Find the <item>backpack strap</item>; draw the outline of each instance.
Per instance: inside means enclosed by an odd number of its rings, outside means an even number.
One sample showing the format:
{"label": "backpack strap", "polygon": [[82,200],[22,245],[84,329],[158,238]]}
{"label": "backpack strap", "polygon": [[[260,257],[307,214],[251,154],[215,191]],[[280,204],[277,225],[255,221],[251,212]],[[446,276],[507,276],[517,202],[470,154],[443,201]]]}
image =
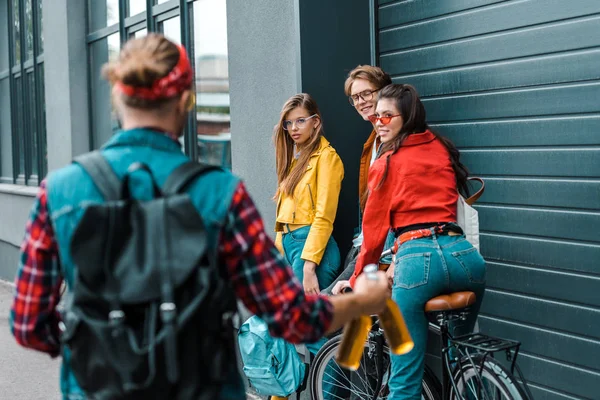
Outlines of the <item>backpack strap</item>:
{"label": "backpack strap", "polygon": [[109,164],[99,151],[94,151],[74,158],[73,162],[78,164],[85,170],[101,193],[105,201],[119,200],[120,196],[121,182],[117,175]]}
{"label": "backpack strap", "polygon": [[180,192],[196,178],[205,173],[214,170],[222,170],[222,167],[190,161],[179,166],[169,175],[162,188],[162,191],[165,196],[172,195]]}

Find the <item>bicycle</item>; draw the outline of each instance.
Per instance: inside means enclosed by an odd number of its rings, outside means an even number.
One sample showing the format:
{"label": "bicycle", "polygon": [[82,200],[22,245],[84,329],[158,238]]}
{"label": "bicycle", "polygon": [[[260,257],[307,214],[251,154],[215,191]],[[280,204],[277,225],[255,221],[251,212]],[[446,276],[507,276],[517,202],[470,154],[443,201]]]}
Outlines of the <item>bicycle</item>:
{"label": "bicycle", "polygon": [[[439,335],[441,344],[442,374],[441,384],[431,369],[426,366],[422,382],[422,399],[429,400],[457,399],[462,400],[480,399],[529,400],[533,398],[521,371],[516,363],[520,346],[519,342],[476,333],[453,337],[449,330],[450,322],[465,320],[471,305],[475,302],[475,294],[471,292],[457,292],[432,298],[424,307],[430,322],[430,330]],[[379,322],[375,319],[366,344],[360,369],[352,372],[343,369],[334,362],[341,339],[341,335],[334,336],[319,350],[310,366],[308,381],[312,400],[324,400],[323,386],[325,381],[347,395],[329,394],[328,398],[341,399],[383,400],[388,398],[389,390],[387,385],[390,369],[390,356]],[[348,386],[341,386],[345,382],[327,381],[327,367],[339,369],[337,375],[347,379]],[[506,368],[493,355],[504,351],[510,367]],[[519,375],[519,381],[513,375],[516,369]]]}

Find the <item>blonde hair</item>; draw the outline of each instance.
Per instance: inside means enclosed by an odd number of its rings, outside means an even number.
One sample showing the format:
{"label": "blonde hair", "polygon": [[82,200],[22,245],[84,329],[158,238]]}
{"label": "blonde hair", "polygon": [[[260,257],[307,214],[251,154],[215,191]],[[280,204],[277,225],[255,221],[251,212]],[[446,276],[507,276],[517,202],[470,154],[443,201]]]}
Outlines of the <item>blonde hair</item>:
{"label": "blonde hair", "polygon": [[347,96],[351,96],[351,87],[355,80],[360,79],[366,80],[375,86],[377,90],[381,89],[386,86],[392,83],[391,77],[379,67],[367,65],[360,65],[350,71],[344,85],[344,91]]}
{"label": "blonde hair", "polygon": [[[103,65],[102,74],[113,86],[117,81],[129,86],[150,88],[155,81],[168,75],[178,62],[180,56],[178,46],[167,39],[162,34],[151,33],[146,36],[127,41],[121,50],[117,60]],[[121,99],[125,105],[136,108],[154,109],[160,107],[171,99],[163,99],[151,100],[127,96],[121,93]]]}
{"label": "blonde hair", "polygon": [[[282,194],[292,195],[307,168],[310,156],[320,147],[320,139],[323,133],[322,124],[322,116],[315,101],[309,94],[303,93],[294,96],[287,100],[281,111],[279,122],[275,127],[273,137],[276,154],[276,168],[278,180],[278,187],[274,197],[275,200]],[[303,108],[307,110],[310,116],[316,114],[321,123],[315,132],[303,146],[301,153],[294,168],[290,169],[294,156],[294,142],[287,131],[283,130],[283,123],[289,113],[296,108]]]}

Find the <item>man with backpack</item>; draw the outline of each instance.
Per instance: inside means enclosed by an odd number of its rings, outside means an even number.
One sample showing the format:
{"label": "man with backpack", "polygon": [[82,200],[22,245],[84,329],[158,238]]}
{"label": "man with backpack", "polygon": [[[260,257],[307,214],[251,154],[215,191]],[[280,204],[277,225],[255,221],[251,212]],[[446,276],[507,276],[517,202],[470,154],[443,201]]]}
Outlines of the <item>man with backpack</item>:
{"label": "man with backpack", "polygon": [[[155,33],[126,43],[116,61],[106,65],[103,72],[113,87],[113,100],[124,129],[113,136],[102,149],[76,158],[72,164],[50,174],[41,184],[26,230],[10,316],[11,329],[18,344],[62,358],[61,388],[63,399],[162,399],[241,400],[246,398],[236,364],[231,316],[236,312],[236,298],[267,323],[271,334],[293,343],[315,341],[362,314],[373,314],[383,310],[389,291],[384,275],[379,273],[376,280],[359,279],[352,294],[329,298],[306,295],[264,230],[262,219],[240,180],[226,171],[192,162],[182,153],[178,139],[195,102],[192,92],[192,69],[184,48]],[[58,311],[63,280],[66,284],[63,312]]]}

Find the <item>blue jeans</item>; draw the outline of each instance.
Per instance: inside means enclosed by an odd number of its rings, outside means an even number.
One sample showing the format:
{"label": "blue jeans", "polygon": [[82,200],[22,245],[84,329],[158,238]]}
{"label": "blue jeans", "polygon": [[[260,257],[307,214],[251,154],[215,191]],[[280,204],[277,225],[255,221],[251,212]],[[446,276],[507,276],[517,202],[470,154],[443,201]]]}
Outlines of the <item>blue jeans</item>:
{"label": "blue jeans", "polygon": [[428,322],[424,310],[425,303],[436,295],[460,291],[473,291],[476,295],[476,303],[471,307],[468,319],[455,327],[449,327],[454,334],[468,333],[473,329],[484,294],[486,269],[484,259],[476,249],[463,236],[435,235],[430,237],[417,239],[403,243],[396,255],[392,298],[399,306],[415,344],[412,351],[404,355],[391,357],[391,371],[389,383],[390,393],[389,400],[421,400],[421,381],[423,376],[428,330]]}
{"label": "blue jeans", "polygon": [[[304,261],[301,256],[311,226],[306,226],[289,233],[284,234],[282,238],[282,244],[286,259],[291,266],[296,276],[302,284],[303,278]],[[337,277],[340,271],[341,258],[339,249],[335,239],[331,236],[328,242],[323,256],[320,263],[316,269],[316,273],[319,284],[319,289],[322,290],[331,285]],[[306,347],[312,354],[316,354],[321,347],[329,340],[325,337],[314,343],[307,343]],[[338,398],[337,389],[333,386],[324,385],[324,392],[326,400]],[[335,377],[337,374],[332,365],[328,370],[328,374]]]}
{"label": "blue jeans", "polygon": [[[303,269],[305,260],[301,259],[301,255],[310,230],[310,226],[306,226],[291,232],[283,234],[282,243],[286,259],[291,266],[296,276],[302,284],[303,278]],[[337,277],[340,271],[341,258],[339,249],[335,240],[332,235],[328,242],[323,256],[320,263],[316,269],[316,273],[320,290],[327,288]],[[323,338],[318,342],[306,345],[311,353],[316,354],[327,339]]]}
{"label": "blue jeans", "polygon": [[[296,276],[302,284],[303,278],[303,269],[305,261],[301,257],[304,246],[310,230],[310,226],[305,226],[289,233],[282,234],[282,243],[286,259],[291,266]],[[341,261],[340,252],[337,243],[331,235],[323,256],[316,270],[320,291],[326,288],[338,277]]]}

